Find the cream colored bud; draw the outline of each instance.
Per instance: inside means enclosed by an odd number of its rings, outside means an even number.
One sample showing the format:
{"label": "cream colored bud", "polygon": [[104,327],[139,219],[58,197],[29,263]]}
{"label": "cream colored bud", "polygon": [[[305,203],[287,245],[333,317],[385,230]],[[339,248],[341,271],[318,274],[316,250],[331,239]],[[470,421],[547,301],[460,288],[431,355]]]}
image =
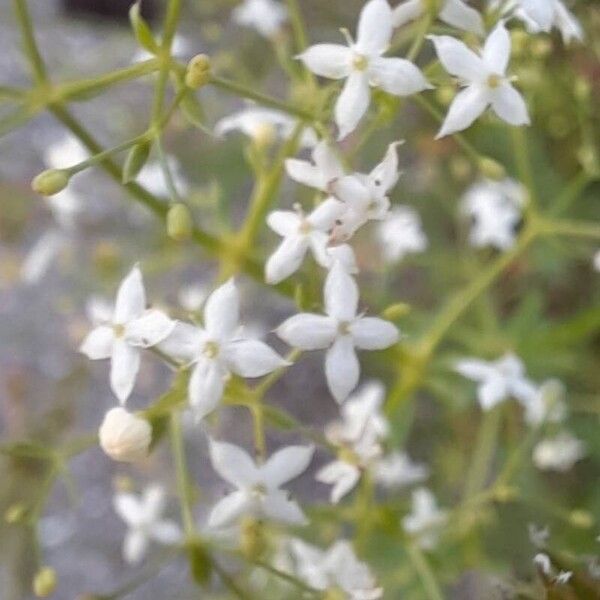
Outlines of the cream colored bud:
{"label": "cream colored bud", "polygon": [[592,514],[587,511],[583,510],[573,510],[569,515],[569,520],[571,524],[575,527],[582,529],[589,529],[593,527],[595,523],[595,520]]}
{"label": "cream colored bud", "polygon": [[167,232],[170,238],[176,241],[183,241],[188,239],[191,237],[193,230],[193,222],[192,217],[188,208],[184,203],[177,203],[172,205],[167,214]]}
{"label": "cream colored bud", "polygon": [[16,503],[9,506],[4,515],[5,522],[9,524],[14,524],[22,522],[25,518],[27,514],[27,510],[25,506],[21,503]]}
{"label": "cream colored bud", "polygon": [[277,137],[275,128],[272,124],[268,123],[262,123],[256,127],[253,136],[253,141],[257,148],[266,148],[273,144]]}
{"label": "cream colored bud", "polygon": [[45,566],[39,569],[34,578],[33,583],[33,590],[36,597],[45,598],[51,595],[55,591],[57,584],[57,576],[55,570],[49,567]]}
{"label": "cream colored bud", "polygon": [[121,407],[116,407],[107,412],[99,431],[100,444],[105,453],[114,460],[124,462],[134,462],[144,459],[147,455],[151,440],[152,430],[148,421],[127,411]]}
{"label": "cream colored bud", "polygon": [[482,157],[478,162],[478,167],[482,175],[489,179],[497,181],[504,179],[506,176],[506,172],[504,167],[497,161],[488,157]]}
{"label": "cream colored bud", "polygon": [[209,82],[211,73],[211,66],[209,57],[205,54],[199,54],[192,58],[188,64],[185,77],[186,86],[192,89],[197,89]]}
{"label": "cream colored bud", "polygon": [[454,86],[449,85],[445,85],[437,88],[435,92],[436,98],[441,105],[445,106],[449,106],[456,94]]}
{"label": "cream colored bud", "polygon": [[66,171],[57,169],[50,169],[38,174],[33,180],[31,185],[33,190],[37,193],[46,196],[51,196],[60,192],[66,188],[69,182],[69,176]]}

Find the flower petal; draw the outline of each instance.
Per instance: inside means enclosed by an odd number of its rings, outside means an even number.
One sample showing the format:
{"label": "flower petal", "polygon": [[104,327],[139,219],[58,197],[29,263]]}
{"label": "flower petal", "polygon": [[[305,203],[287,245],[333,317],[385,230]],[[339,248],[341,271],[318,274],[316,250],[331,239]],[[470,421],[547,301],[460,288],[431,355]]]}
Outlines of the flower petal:
{"label": "flower petal", "polygon": [[120,285],[115,302],[114,322],[118,324],[124,324],[133,319],[142,315],[146,308],[146,300],[141,271],[136,264]]}
{"label": "flower petal", "polygon": [[311,188],[318,189],[322,189],[322,179],[320,170],[315,166],[306,161],[297,159],[290,159],[285,160],[285,166],[288,176],[295,181]]}
{"label": "flower petal", "polygon": [[371,193],[365,182],[355,175],[348,175],[335,180],[330,186],[333,194],[341,201],[352,206],[357,205],[361,207],[366,207],[369,203],[371,199]]}
{"label": "flower petal", "polygon": [[314,350],[326,348],[333,342],[337,333],[337,324],[335,320],[325,316],[309,313],[302,313],[289,318],[283,322],[276,330],[277,335],[289,345],[304,350]]}
{"label": "flower petal", "polygon": [[344,204],[338,200],[332,197],[328,197],[323,201],[308,215],[307,220],[313,227],[322,231],[329,231],[334,225],[337,219],[339,219],[345,210]]}
{"label": "flower petal", "polygon": [[558,3],[545,0],[520,0],[520,5],[529,17],[535,21],[541,29],[542,31],[549,32],[552,26],[554,15],[554,6]]}
{"label": "flower petal", "polygon": [[355,466],[345,462],[337,460],[326,465],[316,473],[315,478],[317,481],[334,486],[330,493],[330,502],[337,503],[355,487],[360,477],[360,470]]}
{"label": "flower petal", "polygon": [[224,388],[224,378],[226,374],[218,361],[209,359],[202,357],[195,365],[190,378],[188,389],[188,394],[190,406],[195,416],[196,420],[200,420],[215,409],[221,399]]}
{"label": "flower petal", "polygon": [[189,362],[196,358],[200,352],[204,341],[206,337],[206,333],[202,329],[188,323],[176,322],[175,326],[169,335],[159,343],[159,350],[169,356],[181,362]]}
{"label": "flower petal", "polygon": [[340,95],[337,100],[334,111],[335,115],[335,121],[338,127],[339,132],[338,139],[342,139],[346,137],[355,130],[359,122],[367,110],[370,102],[370,91],[368,79],[368,75],[366,71],[352,71],[348,77]]}
{"label": "flower petal", "polygon": [[386,51],[389,45],[392,34],[392,12],[387,0],[370,0],[362,9],[357,27],[356,46],[357,51],[368,56],[379,55]]}
{"label": "flower petal", "polygon": [[452,103],[440,130],[436,137],[438,139],[445,136],[468,128],[485,110],[490,100],[490,95],[485,89],[478,85],[471,85],[457,94]]}
{"label": "flower petal", "polygon": [[474,8],[468,5],[462,0],[447,0],[442,4],[442,8],[439,14],[439,18],[448,24],[459,29],[471,32],[482,37],[485,32],[483,20],[479,12]]}
{"label": "flower petal", "polygon": [[399,333],[397,329],[391,322],[375,317],[364,317],[352,323],[350,330],[356,347],[361,349],[370,350],[378,350],[386,348],[396,343],[399,338]]}
{"label": "flower petal", "polygon": [[403,2],[394,9],[392,13],[392,23],[394,27],[401,27],[407,23],[416,19],[423,14],[423,7],[424,5],[422,0],[408,0]]}
{"label": "flower petal", "polygon": [[172,333],[176,323],[161,311],[155,310],[148,310],[140,317],[126,324],[125,329],[125,339],[129,344],[146,348],[156,345]]}
{"label": "flower petal", "polygon": [[344,173],[344,168],[338,157],[337,153],[327,141],[323,140],[316,145],[312,153],[312,157],[315,164],[319,170],[323,179],[324,187],[332,180],[343,175]]}
{"label": "flower petal", "polygon": [[505,379],[495,376],[485,380],[478,388],[478,398],[480,405],[483,410],[490,410],[499,403],[506,399],[508,391],[505,384]]}
{"label": "flower petal", "polygon": [[399,177],[397,148],[403,142],[394,142],[389,145],[383,160],[369,173],[369,178],[373,185],[379,190],[386,192],[390,190],[396,183]]}
{"label": "flower petal", "polygon": [[432,87],[418,67],[408,60],[399,58],[382,58],[373,59],[369,67],[369,78],[371,85],[378,87],[391,94],[398,96],[408,96]]}
{"label": "flower petal", "polygon": [[327,276],[324,287],[324,296],[325,312],[330,316],[340,321],[350,321],[354,319],[356,315],[358,304],[358,287],[353,277],[345,270],[340,262],[336,261],[333,265]]}
{"label": "flower petal", "polygon": [[278,488],[283,484],[296,478],[306,470],[312,459],[314,452],[314,446],[299,446],[289,446],[281,449],[272,454],[264,465],[260,467],[262,477],[266,484],[271,489]]}
{"label": "flower petal", "polygon": [[284,238],[275,251],[269,258],[265,266],[265,279],[267,283],[274,285],[284,280],[299,269],[305,257],[309,244],[308,236],[300,235],[294,235]]}
{"label": "flower petal", "polygon": [[207,524],[209,528],[219,528],[228,526],[234,523],[236,520],[250,509],[252,504],[248,495],[245,491],[236,491],[223,498],[214,505],[208,517]]}
{"label": "flower petal", "polygon": [[126,493],[117,493],[113,499],[113,507],[122,520],[130,526],[134,527],[141,523],[143,516],[143,510],[137,497],[132,494]]}
{"label": "flower petal", "polygon": [[269,493],[262,504],[262,511],[265,517],[271,520],[294,525],[302,525],[307,523],[306,517],[297,503],[293,500],[289,499],[288,493],[284,491],[276,490]]}
{"label": "flower petal", "polygon": [[483,381],[490,377],[494,376],[496,372],[495,368],[487,362],[479,359],[462,359],[457,361],[454,368],[462,376],[475,381]]}
{"label": "flower petal", "polygon": [[234,486],[238,488],[246,487],[254,485],[260,478],[260,473],[254,461],[244,449],[234,444],[219,441],[209,438],[209,451],[211,463],[215,471],[225,480]]}
{"label": "flower petal", "polygon": [[271,348],[263,342],[258,340],[240,340],[229,343],[223,350],[224,357],[231,371],[243,377],[259,377],[264,375],[289,364]]}
{"label": "flower petal", "polygon": [[526,104],[521,94],[509,83],[504,83],[494,91],[491,98],[492,107],[495,113],[503,120],[512,125],[518,126],[531,124]]}
{"label": "flower petal", "polygon": [[170,545],[178,543],[182,537],[182,533],[180,528],[174,521],[168,520],[162,520],[152,524],[148,531],[150,537],[159,542],[166,545]]}
{"label": "flower petal", "polygon": [[114,339],[114,332],[112,328],[107,326],[99,326],[92,330],[83,341],[78,350],[92,360],[96,360],[109,358],[112,353],[112,347]]}
{"label": "flower petal", "polygon": [[470,82],[483,80],[488,74],[488,70],[482,59],[465,45],[463,42],[450,36],[438,36],[432,35],[428,37],[433,43],[437,54],[440,61],[448,73],[462,79]]}
{"label": "flower petal", "polygon": [[501,20],[488,37],[483,48],[482,56],[489,69],[495,73],[503,75],[506,71],[510,57],[511,47],[511,43],[509,34],[503,22]]}
{"label": "flower petal", "polygon": [[233,278],[231,278],[212,293],[207,300],[204,310],[204,321],[207,332],[218,339],[226,339],[232,336],[239,324],[239,294]]}
{"label": "flower petal", "polygon": [[337,402],[342,403],[356,387],[358,383],[360,374],[360,367],[351,336],[347,335],[338,338],[327,352],[325,362],[325,371],[329,389]]}
{"label": "flower petal", "polygon": [[[267,217],[267,224],[272,230],[282,237],[287,237],[297,232],[301,222],[297,213],[293,211],[272,211]],[[300,163],[304,161],[296,161]]]}
{"label": "flower petal", "polygon": [[123,546],[123,557],[125,561],[131,564],[138,563],[145,555],[148,545],[148,539],[144,532],[140,530],[135,530],[127,532]]}
{"label": "flower petal", "polygon": [[114,339],[112,352],[110,380],[112,389],[115,394],[122,404],[124,403],[131,394],[140,365],[140,354],[138,349],[131,346],[123,339]]}
{"label": "flower petal", "polygon": [[298,57],[305,65],[308,69],[317,75],[333,79],[340,79],[346,77],[350,73],[351,65],[351,52],[349,48],[345,46],[337,44],[318,44],[309,47],[301,54]]}

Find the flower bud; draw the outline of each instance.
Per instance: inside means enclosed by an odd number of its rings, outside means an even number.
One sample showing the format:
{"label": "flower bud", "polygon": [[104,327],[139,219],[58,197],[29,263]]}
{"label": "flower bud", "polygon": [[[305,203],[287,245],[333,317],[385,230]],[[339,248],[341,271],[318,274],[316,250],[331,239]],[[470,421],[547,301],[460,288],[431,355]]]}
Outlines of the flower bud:
{"label": "flower bud", "polygon": [[16,503],[9,506],[4,515],[5,522],[9,524],[14,524],[22,522],[27,514],[27,510],[25,506],[21,503]]}
{"label": "flower bud", "polygon": [[188,239],[191,237],[193,229],[193,221],[189,210],[185,204],[181,203],[177,203],[172,205],[167,214],[167,233],[169,237],[176,241],[183,241]]}
{"label": "flower bud", "polygon": [[435,95],[438,102],[444,106],[448,106],[452,101],[455,95],[455,88],[450,85],[444,85],[436,89]]}
{"label": "flower bud", "polygon": [[192,89],[197,89],[209,82],[211,71],[210,58],[205,54],[199,54],[192,58],[188,64],[185,76],[185,80],[186,86]]}
{"label": "flower bud", "polygon": [[382,317],[387,320],[394,321],[403,317],[407,315],[411,310],[411,306],[406,303],[396,303],[387,307],[382,313]]}
{"label": "flower bud", "polygon": [[34,192],[46,196],[51,196],[60,192],[66,188],[69,182],[69,176],[66,170],[50,169],[38,174],[33,180],[31,186]]}
{"label": "flower bud", "polygon": [[99,431],[100,444],[105,453],[114,460],[125,462],[134,462],[144,459],[147,455],[151,440],[152,430],[150,424],[144,419],[129,412],[120,406],[107,412]]}
{"label": "flower bud", "polygon": [[34,578],[33,583],[33,590],[36,597],[43,598],[48,597],[55,591],[57,584],[57,576],[55,570],[49,567],[45,566],[39,569]]}
{"label": "flower bud", "polygon": [[277,137],[277,133],[275,128],[272,124],[268,123],[262,123],[256,127],[253,136],[253,141],[255,145],[258,149],[262,149],[267,148],[272,145],[275,141]]}
{"label": "flower bud", "polygon": [[573,510],[569,515],[569,520],[571,524],[575,527],[582,529],[589,529],[593,527],[595,522],[593,515],[587,511],[581,510]]}
{"label": "flower bud", "polygon": [[478,162],[478,167],[482,175],[487,178],[492,180],[499,181],[506,177],[506,172],[503,166],[497,161],[491,158],[487,157],[481,157]]}

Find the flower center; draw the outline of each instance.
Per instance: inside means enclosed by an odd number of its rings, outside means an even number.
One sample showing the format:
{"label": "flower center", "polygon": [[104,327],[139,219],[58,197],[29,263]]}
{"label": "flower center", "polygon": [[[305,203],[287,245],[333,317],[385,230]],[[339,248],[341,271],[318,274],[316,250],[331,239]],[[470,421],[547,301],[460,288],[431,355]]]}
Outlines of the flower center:
{"label": "flower center", "polygon": [[303,235],[307,235],[308,234],[312,231],[313,227],[312,226],[308,221],[304,219],[299,226],[299,233]]}
{"label": "flower center", "polygon": [[348,321],[340,321],[338,325],[338,331],[340,335],[349,335],[350,333],[350,327],[351,323]]}
{"label": "flower center", "polygon": [[499,75],[495,74],[490,74],[487,81],[488,86],[492,89],[499,87],[503,80],[503,77]]}
{"label": "flower center", "polygon": [[345,600],[349,597],[347,595],[343,590],[336,586],[327,589],[324,595],[323,600]]}
{"label": "flower center", "polygon": [[125,326],[122,324],[114,324],[113,326],[113,330],[115,337],[120,338],[122,338],[125,334]]}
{"label": "flower center", "polygon": [[258,500],[263,500],[267,494],[267,490],[264,484],[259,483],[251,487],[250,493],[253,499]]}
{"label": "flower center", "polygon": [[369,62],[368,58],[365,56],[357,53],[353,56],[352,65],[355,70],[360,71],[364,71],[367,69]]}
{"label": "flower center", "polygon": [[216,341],[208,341],[204,346],[203,353],[207,358],[212,359],[216,358],[219,353],[219,347]]}
{"label": "flower center", "polygon": [[341,461],[355,466],[359,466],[361,462],[359,456],[350,448],[346,446],[342,446],[338,451],[338,457]]}

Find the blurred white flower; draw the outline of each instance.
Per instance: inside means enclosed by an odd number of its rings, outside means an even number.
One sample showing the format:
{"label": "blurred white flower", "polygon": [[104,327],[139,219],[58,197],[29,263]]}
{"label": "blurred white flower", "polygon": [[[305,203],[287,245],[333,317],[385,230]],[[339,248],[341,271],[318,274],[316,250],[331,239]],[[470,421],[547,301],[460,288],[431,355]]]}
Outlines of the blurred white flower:
{"label": "blurred white flower", "polygon": [[[258,142],[271,141],[277,139],[287,139],[292,136],[298,124],[297,120],[280,111],[250,105],[245,108],[226,117],[216,122],[214,130],[216,135],[223,136],[232,131],[239,131]],[[316,133],[311,127],[305,127],[300,137],[300,144],[304,147],[313,147],[318,141]]]}
{"label": "blurred white flower", "polygon": [[[345,540],[340,540],[334,543],[328,550],[324,551],[299,539],[295,538],[288,542],[294,565],[294,571],[297,576],[310,586],[318,590],[326,591],[330,590],[338,593],[331,598],[344,598],[348,600],[377,600],[383,596],[383,590],[379,587],[368,566],[358,560],[349,542]],[[326,593],[324,597],[329,597]]]}
{"label": "blurred white flower", "polygon": [[452,103],[436,139],[466,129],[490,106],[499,118],[514,126],[530,124],[527,108],[522,95],[512,86],[510,78],[506,75],[511,49],[510,37],[502,20],[489,35],[481,53],[477,54],[461,41],[449,36],[428,36],[433,42],[439,59],[443,66],[450,74],[459,78],[459,82],[466,87],[455,98]]}
{"label": "blurred white flower", "polygon": [[445,525],[448,519],[448,515],[447,511],[439,509],[434,496],[427,488],[419,488],[412,493],[412,512],[403,518],[402,523],[405,530],[410,535],[415,537],[420,547],[426,550],[431,550],[436,546],[439,538],[439,529]]}
{"label": "blurred white flower", "polygon": [[338,402],[344,401],[357,384],[360,376],[360,368],[355,349],[374,350],[384,349],[396,343],[399,335],[395,325],[379,318],[357,315],[358,305],[358,288],[356,282],[346,271],[340,261],[336,261],[327,276],[324,288],[324,299],[325,315],[302,313],[288,319],[277,328],[277,335],[290,345],[305,350],[328,349],[325,361],[325,372],[330,391]]}
{"label": "blurred white flower", "polygon": [[378,224],[376,231],[385,261],[391,262],[400,261],[406,254],[423,252],[428,247],[428,240],[422,229],[421,219],[416,211],[409,206],[401,205],[396,205],[382,222]]}
{"label": "blurred white flower", "polygon": [[167,337],[174,329],[175,323],[161,311],[153,309],[146,309],[146,299],[141,272],[136,265],[122,282],[118,291],[112,316],[91,331],[80,346],[80,351],[92,360],[111,358],[111,372],[110,376],[111,388],[121,403],[125,402],[131,393],[140,366],[140,350],[156,345]]}
{"label": "blurred white flower", "polygon": [[289,364],[267,345],[261,341],[241,338],[238,333],[240,317],[240,304],[239,293],[232,278],[209,295],[204,307],[204,329],[185,323],[177,323],[170,336],[160,344],[161,351],[187,364],[193,364],[188,390],[189,402],[196,419],[201,419],[216,407],[222,396],[226,379],[233,372],[243,377],[259,377]]}
{"label": "blurred white flower", "polygon": [[43,197],[49,207],[55,220],[61,228],[70,231],[74,229],[77,217],[83,212],[84,204],[82,197],[70,187],[52,196]]}
{"label": "blurred white flower", "polygon": [[23,261],[20,271],[20,278],[23,283],[29,285],[34,285],[40,282],[44,277],[51,266],[55,263],[58,256],[69,244],[69,240],[63,231],[55,228],[47,231],[40,236],[29,251]]}
{"label": "blurred white flower", "polygon": [[454,369],[463,376],[479,383],[477,393],[479,402],[483,410],[490,410],[503,401],[511,397],[518,399],[525,407],[529,402],[536,401],[538,389],[531,380],[526,377],[524,364],[515,354],[508,353],[498,360],[490,362],[474,358],[457,361]]}
{"label": "blurred white flower", "polygon": [[241,4],[232,11],[232,20],[236,23],[240,25],[253,28],[260,34],[265,37],[270,38],[276,35],[281,29],[287,18],[287,10],[281,3],[274,0],[244,0]]}
{"label": "blurred white flower", "polygon": [[491,246],[504,251],[513,246],[516,238],[516,229],[522,218],[522,212],[527,196],[526,190],[520,183],[508,178],[501,181],[484,180],[476,183],[467,190],[461,202],[461,211],[473,220],[470,231],[470,243],[476,247],[482,247]]}
{"label": "blurred white flower", "polygon": [[560,585],[564,585],[569,582],[573,574],[571,571],[567,571],[561,570],[556,572],[548,555],[544,553],[537,553],[534,558],[533,561],[537,568],[546,576],[552,579],[555,584]]}
{"label": "blurred white flower", "polygon": [[190,312],[196,312],[200,310],[209,293],[208,286],[204,284],[190,284],[181,288],[178,293],[178,301],[181,307]]}
{"label": "blurred white flower", "polygon": [[387,488],[396,489],[408,487],[426,480],[429,475],[429,470],[425,465],[414,463],[406,453],[396,451],[384,456],[377,461],[374,466],[374,475],[376,482]]}
{"label": "blurred white flower", "polygon": [[123,548],[123,557],[129,563],[138,563],[146,553],[150,541],[155,541],[167,545],[177,544],[181,540],[182,534],[180,528],[174,521],[162,518],[165,505],[165,493],[163,488],[157,485],[153,485],[146,488],[140,497],[127,493],[119,493],[114,496],[114,507],[119,516],[124,520],[129,529],[125,538]]}
{"label": "blurred white flower", "polygon": [[323,140],[316,144],[312,151],[312,162],[293,158],[286,159],[285,166],[288,176],[298,182],[309,187],[328,193],[330,190],[330,185],[332,181],[344,175],[344,169],[336,153],[328,142]]}
{"label": "blurred white flower", "polygon": [[391,94],[399,96],[407,96],[432,87],[428,82],[419,68],[409,61],[401,58],[386,58],[382,56],[389,47],[393,31],[392,12],[387,0],[371,0],[364,5],[358,23],[356,41],[355,43],[346,30],[347,46],[336,44],[318,44],[310,47],[297,57],[303,61],[307,68],[317,75],[332,79],[347,79],[335,106],[335,120],[339,130],[339,139],[344,138],[354,130],[369,107],[370,99],[370,87],[378,87]]}
{"label": "blurred white flower", "polygon": [[542,470],[552,470],[560,472],[565,472],[571,469],[575,463],[582,459],[586,454],[585,444],[567,431],[563,431],[553,438],[544,439],[537,444],[533,451],[533,461],[536,467]]}
{"label": "blurred white flower", "polygon": [[44,162],[49,169],[60,169],[70,167],[83,161],[89,158],[89,153],[83,144],[75,137],[71,135],[66,135],[44,149],[43,158]]}
{"label": "blurred white flower", "polygon": [[288,491],[279,489],[282,485],[296,478],[306,470],[311,461],[314,450],[313,446],[288,446],[277,451],[263,464],[259,465],[241,448],[232,444],[211,440],[209,448],[211,463],[219,475],[237,489],[218,502],[212,509],[208,519],[208,526],[219,528],[231,525],[244,515],[297,525],[306,523],[306,517],[297,503],[290,499]]}
{"label": "blurred white flower", "polygon": [[[138,184],[147,189],[151,194],[161,197],[169,197],[169,190],[165,180],[165,176],[162,167],[158,161],[151,161],[146,163],[136,178]],[[173,180],[175,187],[179,193],[184,195],[189,192],[189,185],[184,175],[179,161],[173,156],[167,156],[167,161]]]}
{"label": "blurred white flower", "polygon": [[[463,0],[442,0],[441,7],[437,15],[440,20],[456,28],[470,32],[480,36],[484,35],[485,31],[482,17],[476,9],[471,7]],[[400,27],[411,21],[417,19],[426,13],[426,11],[431,10],[429,0],[406,0],[393,9],[393,23],[394,27]]]}
{"label": "blurred white flower", "polygon": [[127,411],[121,407],[116,407],[107,412],[99,430],[99,437],[100,445],[105,453],[114,460],[124,462],[136,462],[146,458],[151,441],[152,429],[148,421]]}
{"label": "blurred white flower", "polygon": [[564,421],[567,415],[567,407],[565,401],[566,389],[560,380],[550,379],[540,385],[535,396],[531,397],[524,404],[526,422],[532,426],[536,426],[544,422],[551,422],[556,423]]}

